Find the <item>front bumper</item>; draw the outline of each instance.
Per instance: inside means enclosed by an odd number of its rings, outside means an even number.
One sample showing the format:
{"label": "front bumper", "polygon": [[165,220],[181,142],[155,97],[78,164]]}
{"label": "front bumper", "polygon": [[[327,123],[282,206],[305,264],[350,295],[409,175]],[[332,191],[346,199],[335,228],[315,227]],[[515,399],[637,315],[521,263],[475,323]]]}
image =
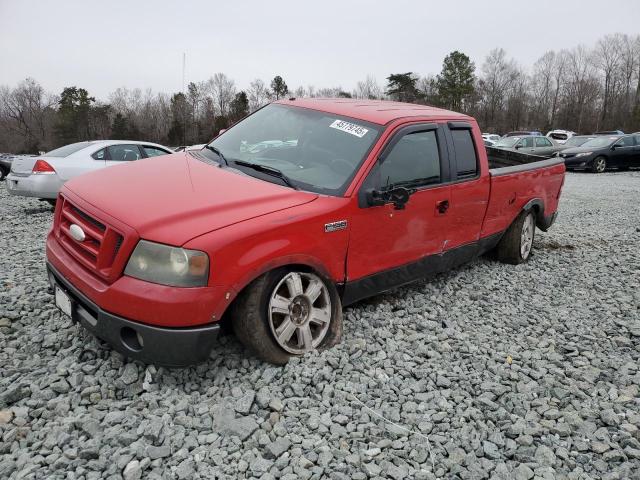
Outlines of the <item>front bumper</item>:
{"label": "front bumper", "polygon": [[115,350],[128,357],[147,363],[172,367],[188,366],[206,361],[219,334],[220,327],[218,323],[194,327],[178,328],[161,327],[139,323],[108,312],[102,309],[71,284],[71,283],[47,261],[48,274],[51,286],[61,288],[72,299],[72,320],[80,324],[94,335],[110,344]]}
{"label": "front bumper", "polygon": [[59,191],[64,183],[56,174],[37,174],[26,176],[21,176],[13,174],[8,174],[6,181],[7,190],[9,194],[14,195],[40,198],[47,199],[56,199]]}
{"label": "front bumper", "polygon": [[587,157],[572,157],[564,160],[565,164],[565,168],[569,170],[574,170],[591,168],[591,165],[594,157],[591,156]]}

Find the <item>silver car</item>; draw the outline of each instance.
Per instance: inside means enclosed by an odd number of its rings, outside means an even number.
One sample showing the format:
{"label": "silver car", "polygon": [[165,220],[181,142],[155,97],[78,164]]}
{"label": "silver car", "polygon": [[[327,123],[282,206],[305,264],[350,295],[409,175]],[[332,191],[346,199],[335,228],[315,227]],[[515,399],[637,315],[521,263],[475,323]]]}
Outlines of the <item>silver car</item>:
{"label": "silver car", "polygon": [[35,157],[17,157],[13,160],[10,173],[7,177],[7,189],[10,194],[39,198],[54,202],[60,189],[65,182],[81,174],[130,161],[151,157],[174,153],[169,147],[147,142],[114,140],[104,141],[87,141],[67,145]]}

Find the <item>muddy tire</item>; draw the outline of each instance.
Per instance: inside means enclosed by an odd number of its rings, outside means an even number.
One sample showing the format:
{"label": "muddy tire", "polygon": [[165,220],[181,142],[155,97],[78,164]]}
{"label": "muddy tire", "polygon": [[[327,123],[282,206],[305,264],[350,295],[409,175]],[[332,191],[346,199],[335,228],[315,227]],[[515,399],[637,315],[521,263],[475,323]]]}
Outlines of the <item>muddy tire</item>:
{"label": "muddy tire", "polygon": [[534,212],[530,210],[521,213],[507,230],[496,248],[496,255],[498,260],[504,263],[516,265],[526,262],[530,258],[535,234],[535,219]]}
{"label": "muddy tire", "polygon": [[299,356],[309,351],[325,349],[339,343],[342,332],[342,307],[338,293],[333,282],[313,272],[296,269],[280,268],[265,274],[255,280],[243,290],[234,303],[232,319],[233,330],[240,342],[261,359],[272,364],[285,365],[291,356]]}

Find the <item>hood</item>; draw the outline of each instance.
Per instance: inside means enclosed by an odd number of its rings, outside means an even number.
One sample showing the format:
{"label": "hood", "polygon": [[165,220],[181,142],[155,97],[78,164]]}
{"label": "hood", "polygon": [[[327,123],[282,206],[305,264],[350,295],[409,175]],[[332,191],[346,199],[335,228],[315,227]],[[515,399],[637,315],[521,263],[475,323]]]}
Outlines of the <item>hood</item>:
{"label": "hood", "polygon": [[574,147],[566,148],[561,151],[561,154],[565,154],[574,155],[580,153],[586,152],[590,152],[600,150],[607,147],[584,147],[580,146],[582,147]]}
{"label": "hood", "polygon": [[67,189],[98,209],[119,220],[136,230],[141,238],[173,245],[180,245],[197,236],[246,220],[313,201],[319,196],[313,193],[297,191],[293,189],[205,163],[194,158],[190,154],[182,153],[146,159],[126,164],[103,169],[77,177],[66,183],[63,192]]}

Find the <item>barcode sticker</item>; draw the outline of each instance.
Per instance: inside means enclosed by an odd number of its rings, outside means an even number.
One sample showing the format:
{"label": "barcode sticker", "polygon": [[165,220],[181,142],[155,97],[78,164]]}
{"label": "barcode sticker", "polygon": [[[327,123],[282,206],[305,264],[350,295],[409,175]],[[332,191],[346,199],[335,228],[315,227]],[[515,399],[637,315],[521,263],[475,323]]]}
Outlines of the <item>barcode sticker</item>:
{"label": "barcode sticker", "polygon": [[336,120],[329,126],[331,127],[356,136],[360,138],[367,134],[369,130],[361,126],[355,124],[340,120]]}

